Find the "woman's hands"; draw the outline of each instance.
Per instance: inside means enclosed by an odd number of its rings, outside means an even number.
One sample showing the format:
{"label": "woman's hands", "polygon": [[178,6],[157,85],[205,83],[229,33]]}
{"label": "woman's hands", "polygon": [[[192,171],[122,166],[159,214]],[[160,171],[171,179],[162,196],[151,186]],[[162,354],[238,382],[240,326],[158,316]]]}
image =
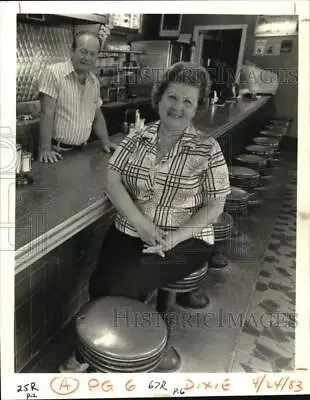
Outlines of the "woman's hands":
{"label": "woman's hands", "polygon": [[163,245],[165,242],[165,237],[167,234],[165,231],[157,227],[152,221],[145,217],[135,226],[141,240],[149,246],[154,246]]}
{"label": "woman's hands", "polygon": [[148,254],[158,254],[162,257],[165,257],[165,253],[173,248],[178,244],[179,244],[181,240],[179,239],[177,231],[172,231],[174,232],[167,232],[164,240],[162,244],[159,244],[151,246],[145,245],[145,248],[143,249],[143,253]]}

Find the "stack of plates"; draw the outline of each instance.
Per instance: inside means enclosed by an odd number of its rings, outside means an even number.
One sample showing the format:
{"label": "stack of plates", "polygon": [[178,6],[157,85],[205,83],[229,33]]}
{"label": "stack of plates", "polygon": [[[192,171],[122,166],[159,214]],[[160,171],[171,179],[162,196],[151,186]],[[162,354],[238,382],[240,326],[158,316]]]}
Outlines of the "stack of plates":
{"label": "stack of plates", "polygon": [[257,137],[253,138],[254,143],[258,145],[264,145],[269,146],[275,149],[277,149],[279,145],[280,141],[278,139],[269,137]]}
{"label": "stack of plates", "polygon": [[245,211],[247,207],[247,202],[249,197],[249,193],[242,189],[234,186],[231,186],[231,191],[230,195],[227,196],[225,205],[225,209],[228,213],[229,212]]}
{"label": "stack of plates", "polygon": [[235,160],[242,164],[243,164],[250,168],[260,171],[264,169],[267,165],[267,160],[263,157],[253,154],[241,154],[237,156],[236,155]]}
{"label": "stack of plates", "polygon": [[208,264],[205,264],[204,267],[194,272],[187,277],[180,281],[178,281],[172,284],[170,284],[163,288],[161,289],[168,290],[174,290],[178,292],[189,292],[197,290],[204,279],[206,278],[208,269]]}
{"label": "stack of plates", "polygon": [[233,227],[233,220],[231,216],[227,213],[223,212],[219,217],[217,221],[213,224],[215,240],[215,242],[226,240],[231,236],[231,232]]}
{"label": "stack of plates", "polygon": [[160,315],[154,312],[145,304],[136,300],[120,297],[111,296],[89,302],[79,312],[76,320],[77,340],[77,347],[86,362],[97,372],[131,373],[138,372],[150,372],[158,365],[163,355],[167,341],[167,327]]}
{"label": "stack of plates", "polygon": [[259,172],[249,168],[236,166],[230,166],[229,169],[229,173],[230,181],[231,185],[243,188],[244,189],[257,187],[259,184],[259,180],[260,176]]}
{"label": "stack of plates", "polygon": [[269,146],[257,145],[249,145],[245,147],[246,150],[251,153],[254,154],[261,156],[270,157],[273,155],[274,151],[274,149],[273,148]]}

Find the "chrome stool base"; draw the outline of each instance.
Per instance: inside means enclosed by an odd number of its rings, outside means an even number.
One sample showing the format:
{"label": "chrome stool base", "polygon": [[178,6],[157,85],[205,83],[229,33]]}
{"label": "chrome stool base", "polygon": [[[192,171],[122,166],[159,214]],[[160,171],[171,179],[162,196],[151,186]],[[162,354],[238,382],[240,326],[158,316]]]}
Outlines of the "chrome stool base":
{"label": "chrome stool base", "polygon": [[211,267],[213,269],[222,269],[228,266],[228,262],[226,258],[223,254],[218,251],[217,251],[215,252],[214,253],[212,257],[211,264],[210,268]]}
{"label": "chrome stool base", "polygon": [[158,367],[153,371],[152,372],[168,373],[172,373],[177,372],[180,370],[182,364],[182,360],[180,355],[176,349],[172,346],[171,346],[166,349],[166,350],[165,354],[164,354]]}

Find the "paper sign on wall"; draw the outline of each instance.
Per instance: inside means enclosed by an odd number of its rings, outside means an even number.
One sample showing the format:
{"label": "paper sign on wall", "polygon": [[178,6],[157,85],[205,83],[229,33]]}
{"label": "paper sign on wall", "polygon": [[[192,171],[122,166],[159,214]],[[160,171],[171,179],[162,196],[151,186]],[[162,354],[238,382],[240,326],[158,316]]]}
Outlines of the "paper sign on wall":
{"label": "paper sign on wall", "polygon": [[267,56],[273,56],[278,55],[280,54],[281,44],[281,40],[275,40],[271,41],[268,41],[267,44],[265,54]]}
{"label": "paper sign on wall", "polygon": [[258,40],[255,41],[254,52],[253,56],[277,56],[281,54],[289,53],[291,51],[293,42],[292,40],[283,40],[280,38],[268,38],[270,39]]}
{"label": "paper sign on wall", "polygon": [[263,55],[264,55],[266,46],[267,44],[267,40],[256,40],[255,42],[254,55],[258,56]]}

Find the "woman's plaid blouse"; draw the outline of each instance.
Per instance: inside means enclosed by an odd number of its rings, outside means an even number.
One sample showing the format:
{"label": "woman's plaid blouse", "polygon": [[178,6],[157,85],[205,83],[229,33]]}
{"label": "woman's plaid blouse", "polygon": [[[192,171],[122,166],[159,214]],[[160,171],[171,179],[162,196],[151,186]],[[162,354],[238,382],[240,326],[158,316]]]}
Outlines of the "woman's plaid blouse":
{"label": "woman's plaid blouse", "polygon": [[[185,130],[182,136],[168,153],[156,165],[159,120],[145,128],[142,134],[135,133],[129,134],[124,138],[110,159],[108,167],[120,173],[122,177],[122,182],[136,205],[144,215],[148,217],[159,227],[166,230],[173,230],[181,226],[190,219],[195,212],[208,203],[208,199],[225,199],[230,192],[230,187],[228,169],[220,147],[216,140],[191,126]],[[214,244],[214,235],[213,226],[206,221],[201,221],[201,232],[191,236],[204,240],[210,244]],[[132,236],[138,236],[134,227],[128,222],[126,218],[118,213],[115,220],[115,225],[120,231]]]}

